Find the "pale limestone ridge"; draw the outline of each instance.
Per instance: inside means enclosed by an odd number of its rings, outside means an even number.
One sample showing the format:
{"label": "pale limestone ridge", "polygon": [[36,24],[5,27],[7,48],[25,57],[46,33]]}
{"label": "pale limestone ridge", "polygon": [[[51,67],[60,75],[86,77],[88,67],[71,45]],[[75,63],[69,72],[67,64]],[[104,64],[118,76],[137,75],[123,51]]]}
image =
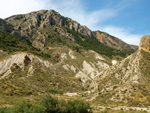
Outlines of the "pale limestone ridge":
{"label": "pale limestone ridge", "polygon": [[143,50],[147,52],[149,52],[150,50],[150,36],[144,36],[144,38],[143,36],[139,45],[139,51],[138,51],[135,53],[129,56],[121,61],[117,63],[114,64],[116,65],[113,65],[106,70],[103,70],[95,79],[95,80],[100,81],[104,79],[105,78],[109,77],[113,77],[113,79],[115,79],[119,81],[119,84],[126,83],[141,83],[146,81],[142,72],[141,71],[141,63],[144,59],[143,56],[143,52],[140,50]]}
{"label": "pale limestone ridge", "polygon": [[19,68],[24,69],[25,66],[30,65],[29,71],[30,73],[33,69],[33,65],[32,67],[33,62],[37,62],[35,63],[39,62],[41,66],[45,66],[47,68],[51,67],[52,65],[53,64],[45,60],[40,59],[39,57],[35,56],[34,55],[29,53],[21,52],[22,53],[17,53],[13,55],[12,55],[6,59],[5,59],[1,61],[0,62],[0,75],[1,75],[0,79],[7,77],[10,73],[14,72],[15,70]]}
{"label": "pale limestone ridge", "polygon": [[[121,62],[116,64],[112,66],[108,69],[101,72],[95,79],[95,80],[99,81],[103,80],[103,79],[108,77],[113,76],[113,79],[117,79],[115,80],[119,81],[120,85],[122,83],[127,83],[140,82],[142,81],[141,76],[142,76],[140,70],[140,63],[141,57],[142,59],[141,52],[139,51],[129,56],[123,60]],[[111,87],[111,84],[110,85]]]}
{"label": "pale limestone ridge", "polygon": [[[144,36],[141,40],[139,47],[139,51],[138,51],[119,62],[111,66],[107,69],[100,72],[101,73],[94,78],[94,79],[98,84],[98,97],[101,96],[110,95],[108,99],[107,100],[115,102],[119,102],[128,103],[138,101],[141,105],[146,103],[148,102],[148,98],[146,93],[145,95],[145,91],[149,91],[149,82],[149,71],[147,70],[149,66],[149,53],[146,52],[149,52],[150,42],[150,37],[148,36]],[[137,98],[137,95],[141,96]],[[147,61],[147,65],[146,63]]]}
{"label": "pale limestone ridge", "polygon": [[96,76],[94,80],[98,83],[98,94],[99,96],[104,95],[110,95],[108,99],[110,101],[119,102],[128,103],[132,101],[137,101],[133,99],[137,99],[136,96],[139,95],[141,96],[138,101],[141,104],[146,103],[148,98],[142,93],[149,90],[149,86],[147,86],[147,83],[149,83],[149,76],[144,74],[141,66],[143,61],[144,63],[145,61],[145,59],[144,54],[148,55],[150,55],[145,53],[147,52],[141,51],[140,50],[135,53],[129,56],[128,57],[105,70],[104,70],[97,76]]}
{"label": "pale limestone ridge", "polygon": [[[65,53],[61,53],[61,60],[57,63],[51,63],[51,62],[47,60],[43,60],[43,59],[32,54],[24,52],[17,53],[10,56],[6,58],[0,62],[0,71],[1,79],[6,77],[10,77],[9,75],[19,68],[23,71],[25,67],[29,67],[28,70],[27,76],[34,76],[34,71],[38,68],[36,67],[40,67],[40,69],[47,72],[47,71],[54,72],[54,76],[56,76],[58,72],[59,74],[60,68],[62,72],[65,72],[73,74],[76,78],[80,78],[84,85],[85,84],[90,84],[87,82],[91,81],[90,86],[92,88],[97,88],[98,84],[94,81],[94,78],[104,69],[110,68],[108,64],[104,62],[106,60],[102,56],[95,52],[90,52],[90,59],[91,57],[93,61],[89,61],[84,59],[82,55],[79,56],[78,54],[71,50],[67,50],[69,51]],[[83,61],[81,60],[81,62],[78,62],[79,59],[83,59]],[[89,54],[88,52],[84,54]],[[72,63],[69,62],[74,62]],[[79,63],[76,63],[77,62]]]}
{"label": "pale limestone ridge", "polygon": [[9,57],[9,58],[4,60],[0,62],[0,75],[4,74],[6,76],[10,74],[11,72],[11,67],[14,63],[22,67],[23,65],[22,64],[24,63],[24,59],[27,54],[25,53],[20,53],[22,54],[19,53],[14,55],[13,55]]}

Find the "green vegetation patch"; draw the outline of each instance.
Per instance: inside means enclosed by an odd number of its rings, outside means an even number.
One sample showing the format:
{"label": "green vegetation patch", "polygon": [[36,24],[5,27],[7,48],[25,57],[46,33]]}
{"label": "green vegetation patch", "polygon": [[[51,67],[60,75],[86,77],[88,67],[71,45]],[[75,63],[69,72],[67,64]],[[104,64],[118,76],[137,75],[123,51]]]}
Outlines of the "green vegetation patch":
{"label": "green vegetation patch", "polygon": [[141,51],[142,56],[143,58],[140,62],[140,67],[143,74],[147,77],[148,77],[149,81],[150,79],[149,80],[150,75],[150,68],[149,70],[150,66],[150,53],[143,51]]}
{"label": "green vegetation patch", "polygon": [[71,33],[74,37],[74,38],[79,45],[83,47],[83,49],[88,50],[93,50],[100,54],[105,55],[109,57],[116,56],[126,57],[129,53],[120,51],[107,46],[99,42],[95,39],[93,39],[89,37],[83,35],[79,33],[69,29],[67,29],[67,32]]}
{"label": "green vegetation patch", "polygon": [[40,51],[32,46],[32,45],[29,41],[25,41],[21,38],[15,36],[9,33],[5,33],[0,31],[0,49],[1,49],[6,52],[10,54],[11,53],[18,52],[22,52],[27,51],[38,56],[40,56],[44,58],[51,58],[50,54],[45,53]]}
{"label": "green vegetation patch", "polygon": [[70,101],[66,101],[68,102],[61,100],[62,101],[58,101],[58,99],[53,98],[50,96],[46,96],[42,101],[36,104],[33,104],[29,102],[23,102],[15,105],[15,106],[8,108],[2,108],[0,109],[0,113],[92,113],[91,109],[88,103],[83,102],[78,100]]}

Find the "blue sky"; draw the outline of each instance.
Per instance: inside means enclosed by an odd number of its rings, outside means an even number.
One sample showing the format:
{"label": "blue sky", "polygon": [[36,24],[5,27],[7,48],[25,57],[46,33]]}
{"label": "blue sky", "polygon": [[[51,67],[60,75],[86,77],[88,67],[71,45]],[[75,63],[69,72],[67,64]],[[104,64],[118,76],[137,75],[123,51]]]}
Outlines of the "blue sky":
{"label": "blue sky", "polygon": [[11,15],[28,13],[34,11],[44,9],[48,10],[53,9],[57,11],[64,16],[69,17],[88,27],[92,30],[100,30],[108,33],[119,38],[124,41],[130,44],[138,45],[142,36],[145,35],[150,35],[150,0],[3,0],[5,1],[1,1],[0,8],[0,18],[5,18],[11,16]]}

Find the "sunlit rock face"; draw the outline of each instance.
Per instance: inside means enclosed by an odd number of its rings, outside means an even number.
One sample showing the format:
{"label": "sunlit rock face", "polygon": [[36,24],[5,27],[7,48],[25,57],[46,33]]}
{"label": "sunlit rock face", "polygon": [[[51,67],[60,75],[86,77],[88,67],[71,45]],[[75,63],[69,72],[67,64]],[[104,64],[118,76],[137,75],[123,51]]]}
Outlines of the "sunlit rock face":
{"label": "sunlit rock face", "polygon": [[139,46],[139,50],[143,50],[147,52],[150,52],[150,36],[143,36],[141,39]]}

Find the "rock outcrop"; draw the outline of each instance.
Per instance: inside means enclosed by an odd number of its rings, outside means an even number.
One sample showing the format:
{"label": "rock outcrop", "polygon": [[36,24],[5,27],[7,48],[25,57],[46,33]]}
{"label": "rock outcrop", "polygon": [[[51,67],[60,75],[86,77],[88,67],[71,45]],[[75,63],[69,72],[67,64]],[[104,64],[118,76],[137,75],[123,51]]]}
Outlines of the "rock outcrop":
{"label": "rock outcrop", "polygon": [[19,53],[12,55],[6,59],[5,59],[1,61],[0,62],[0,75],[1,75],[0,79],[4,78],[8,76],[9,76],[9,74],[13,72],[17,69],[19,68],[23,70],[24,70],[25,66],[27,66],[32,67],[28,65],[31,65],[29,64],[34,65],[35,62],[39,64],[39,66],[40,64],[42,69],[42,66],[46,68],[50,68],[52,65],[53,64],[45,60],[43,60],[38,57],[34,55],[29,53],[22,52],[20,53]]}
{"label": "rock outcrop", "polygon": [[[129,56],[123,60],[121,62],[114,65],[108,69],[103,71],[104,72],[99,73],[101,74],[97,76],[96,79],[98,81],[100,81],[106,78],[110,78],[113,77],[113,80],[117,81],[115,82],[120,84],[125,83],[130,83],[137,82],[137,83],[145,81],[146,80],[143,80],[141,76],[142,76],[141,72],[140,71],[140,63],[141,57],[142,59],[141,52],[139,51],[134,54]],[[112,79],[108,79],[108,81],[111,83],[108,85],[112,86],[114,84],[111,84]]]}
{"label": "rock outcrop", "polygon": [[140,42],[139,46],[139,50],[143,50],[147,52],[150,52],[150,36],[143,36]]}
{"label": "rock outcrop", "polygon": [[95,39],[94,35],[93,34],[90,29],[85,26],[80,25],[78,22],[74,21],[73,22],[70,18],[69,20],[69,29],[73,30],[82,34],[88,37],[94,38]]}
{"label": "rock outcrop", "polygon": [[119,50],[128,52],[133,53],[138,50],[138,46],[131,45],[126,43],[119,39],[104,32],[96,31],[94,33],[96,38],[97,38],[98,41],[108,46],[116,49]]}

